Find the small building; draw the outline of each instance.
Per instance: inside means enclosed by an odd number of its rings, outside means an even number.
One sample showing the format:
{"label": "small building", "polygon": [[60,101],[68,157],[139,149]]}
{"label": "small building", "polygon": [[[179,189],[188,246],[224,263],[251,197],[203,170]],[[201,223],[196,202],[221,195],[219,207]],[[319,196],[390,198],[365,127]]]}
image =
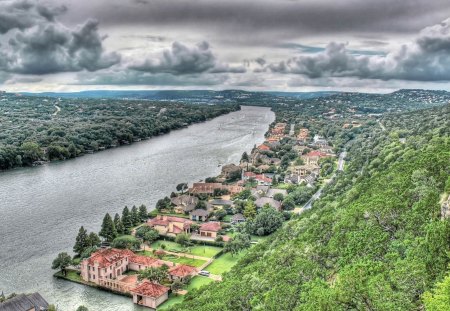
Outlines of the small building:
{"label": "small building", "polygon": [[164,302],[168,299],[168,293],[170,289],[168,287],[158,284],[147,281],[145,281],[129,291],[133,294],[133,302],[139,305],[149,307],[155,309]]}
{"label": "small building", "polygon": [[271,198],[264,197],[260,198],[255,201],[255,205],[259,208],[261,208],[265,206],[267,204],[274,208],[275,210],[280,211],[281,209],[281,204],[280,202],[273,199]]}
{"label": "small building", "polygon": [[216,238],[218,234],[218,233],[221,229],[221,223],[219,222],[208,222],[203,224],[202,224],[199,229],[200,236],[207,237]]}
{"label": "small building", "polygon": [[239,214],[236,214],[232,216],[230,221],[233,225],[235,224],[242,223],[246,221],[246,219],[242,214],[238,213]]}
{"label": "small building", "polygon": [[169,274],[172,281],[178,280],[182,282],[183,282],[186,277],[190,276],[194,276],[197,272],[196,268],[188,265],[180,264],[168,270]]}
{"label": "small building", "polygon": [[194,221],[199,221],[203,222],[207,221],[208,218],[210,213],[206,210],[202,209],[196,209],[190,213],[190,219]]}
{"label": "small building", "polygon": [[199,201],[197,197],[189,195],[181,195],[170,199],[171,203],[176,206],[175,207],[175,212],[180,213],[188,213],[193,210],[194,210]]}
{"label": "small building", "polygon": [[262,151],[269,151],[271,150],[270,147],[264,144],[262,144],[256,148],[259,150]]}
{"label": "small building", "polygon": [[25,295],[26,294],[21,294],[15,297],[11,298],[0,304],[0,311],[37,311],[48,310],[49,305],[45,299],[38,293],[36,293]]}

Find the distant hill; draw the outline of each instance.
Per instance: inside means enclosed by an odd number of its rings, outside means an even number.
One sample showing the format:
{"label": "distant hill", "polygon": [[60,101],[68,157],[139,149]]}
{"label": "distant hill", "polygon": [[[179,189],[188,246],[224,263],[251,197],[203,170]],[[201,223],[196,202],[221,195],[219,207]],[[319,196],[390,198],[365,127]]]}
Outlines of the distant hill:
{"label": "distant hill", "polygon": [[31,96],[38,96],[64,98],[104,98],[127,99],[171,100],[184,100],[196,101],[215,100],[235,98],[242,96],[261,94],[272,95],[278,97],[290,97],[298,99],[307,99],[328,96],[337,94],[340,92],[330,92],[326,91],[316,92],[250,92],[238,90],[211,91],[209,90],[127,90],[91,90],[93,91],[70,92],[46,92],[38,93],[24,92],[20,94]]}

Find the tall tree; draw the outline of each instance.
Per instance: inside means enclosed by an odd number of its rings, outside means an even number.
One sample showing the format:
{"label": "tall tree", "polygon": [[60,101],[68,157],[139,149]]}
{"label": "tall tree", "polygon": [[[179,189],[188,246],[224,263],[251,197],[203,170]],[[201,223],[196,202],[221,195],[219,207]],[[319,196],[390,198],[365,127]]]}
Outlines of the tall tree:
{"label": "tall tree", "polygon": [[131,228],[133,226],[133,222],[132,219],[131,214],[128,207],[126,206],[125,206],[122,212],[122,220],[121,218],[124,227],[127,229]]}
{"label": "tall tree", "polygon": [[79,230],[73,250],[77,255],[81,255],[81,254],[85,249],[85,248],[89,246],[88,236],[87,231],[82,225]]}
{"label": "tall tree", "polygon": [[118,234],[124,234],[125,232],[125,228],[120,217],[118,213],[116,213],[114,219],[114,225],[115,223],[116,230]]}
{"label": "tall tree", "polygon": [[113,221],[108,212],[104,217],[100,233],[98,234],[102,237],[106,239],[106,241],[110,242],[114,240],[117,236],[117,232]]}
{"label": "tall tree", "polygon": [[145,222],[148,218],[148,213],[147,208],[143,203],[139,208],[139,214],[140,220],[141,222]]}
{"label": "tall tree", "polygon": [[101,241],[99,237],[95,232],[91,232],[88,236],[87,241],[88,239],[88,246],[91,247],[96,247],[100,245]]}
{"label": "tall tree", "polygon": [[61,253],[59,253],[57,257],[53,260],[52,265],[52,269],[60,269],[64,276],[65,275],[67,274],[66,269],[71,263],[72,260],[70,255],[69,255],[65,252]]}
{"label": "tall tree", "polygon": [[140,222],[140,218],[138,210],[136,206],[134,205],[131,210],[131,215],[133,226],[138,225]]}
{"label": "tall tree", "polygon": [[255,203],[251,200],[248,200],[248,201],[245,206],[244,212],[244,216],[248,219],[250,220],[254,218],[256,215],[256,207]]}

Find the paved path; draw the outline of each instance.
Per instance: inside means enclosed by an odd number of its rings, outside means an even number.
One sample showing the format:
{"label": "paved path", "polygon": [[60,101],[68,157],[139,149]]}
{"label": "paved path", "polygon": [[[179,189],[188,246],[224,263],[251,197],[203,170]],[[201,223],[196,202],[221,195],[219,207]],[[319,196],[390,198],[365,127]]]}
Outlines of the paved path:
{"label": "paved path", "polygon": [[386,131],[386,129],[384,125],[383,125],[379,119],[377,119],[377,122],[380,126],[382,130],[382,131]]}
{"label": "paved path", "polygon": [[56,110],[53,114],[53,116],[56,116],[61,110],[61,108],[59,106],[55,105],[53,106],[57,109]]}
{"label": "paved path", "polygon": [[[336,173],[334,173],[328,181],[329,182],[324,183],[324,184],[311,198],[299,211],[299,213],[303,212],[304,210],[309,209],[312,207],[312,203],[320,197],[322,193],[324,187],[329,183],[336,177]],[[338,165],[337,170],[339,171],[343,171],[345,163],[345,158],[348,152],[344,151],[339,155]]]}
{"label": "paved path", "polygon": [[[204,257],[181,252],[177,253],[178,252],[173,252],[166,250],[162,250],[167,254],[169,254],[177,256],[190,258],[202,260],[207,261],[212,260],[212,258]],[[145,251],[153,251],[154,249],[150,247],[143,247],[142,248],[142,244],[140,250],[144,251],[144,248],[145,248]]]}

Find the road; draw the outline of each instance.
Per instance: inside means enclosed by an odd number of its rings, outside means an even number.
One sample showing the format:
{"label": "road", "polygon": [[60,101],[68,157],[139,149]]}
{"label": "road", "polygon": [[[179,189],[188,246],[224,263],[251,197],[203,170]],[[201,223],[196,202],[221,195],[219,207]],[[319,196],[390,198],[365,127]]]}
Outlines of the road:
{"label": "road", "polygon": [[[311,198],[303,207],[300,211],[300,213],[304,210],[309,209],[312,207],[312,203],[320,197],[322,193],[324,187],[336,177],[336,173],[334,173],[328,181],[328,182],[323,185],[322,186]],[[345,150],[339,155],[337,171],[344,171],[345,159],[347,153]]]}
{"label": "road", "polygon": [[382,130],[382,131],[386,131],[386,129],[384,125],[383,125],[379,119],[377,119],[377,121],[380,126]]}

